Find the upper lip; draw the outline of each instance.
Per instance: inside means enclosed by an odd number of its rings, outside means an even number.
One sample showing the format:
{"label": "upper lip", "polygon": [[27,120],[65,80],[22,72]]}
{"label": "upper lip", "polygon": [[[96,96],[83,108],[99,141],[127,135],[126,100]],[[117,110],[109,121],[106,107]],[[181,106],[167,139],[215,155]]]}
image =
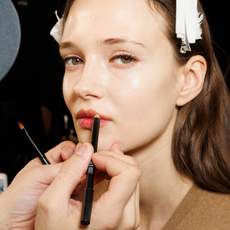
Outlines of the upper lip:
{"label": "upper lip", "polygon": [[99,115],[101,119],[106,120],[110,120],[109,118],[104,115],[101,114],[95,111],[90,109],[91,110],[87,110],[81,109],[77,114],[77,119],[86,118],[95,118],[93,117],[97,114]]}

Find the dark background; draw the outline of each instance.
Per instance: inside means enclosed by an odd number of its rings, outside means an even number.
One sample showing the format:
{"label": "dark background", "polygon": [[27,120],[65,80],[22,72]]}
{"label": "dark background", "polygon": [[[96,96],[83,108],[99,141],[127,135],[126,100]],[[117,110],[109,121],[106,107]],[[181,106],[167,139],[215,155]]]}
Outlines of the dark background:
{"label": "dark background", "polygon": [[[70,135],[73,131],[73,126],[71,117],[65,105],[62,95],[62,80],[64,69],[58,51],[58,46],[49,33],[51,29],[57,21],[54,11],[58,9],[62,9],[65,1],[53,0],[12,0],[19,15],[21,27],[21,46],[15,63],[5,78],[0,83],[0,171],[8,174],[9,184],[18,171],[30,160],[36,156],[33,148],[21,131],[17,125],[20,120],[43,153],[63,140],[68,139],[76,141],[76,133]],[[213,1],[207,0],[201,1],[207,16],[210,26],[216,54],[224,73],[227,71],[229,62],[228,57],[230,54],[230,35],[228,29],[230,20],[229,11],[226,0]],[[65,126],[64,119],[64,114],[69,118],[68,127]],[[230,80],[227,76],[226,82],[230,87]]]}

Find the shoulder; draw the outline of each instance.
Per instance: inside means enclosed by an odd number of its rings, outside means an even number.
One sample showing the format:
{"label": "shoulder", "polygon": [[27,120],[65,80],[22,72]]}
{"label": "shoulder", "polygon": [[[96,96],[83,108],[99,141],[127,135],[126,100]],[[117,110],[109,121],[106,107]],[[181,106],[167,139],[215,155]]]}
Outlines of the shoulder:
{"label": "shoulder", "polygon": [[214,212],[212,211],[223,213],[223,214],[227,212],[228,213],[230,213],[230,194],[214,192],[203,189],[198,186],[195,187],[197,187],[195,190],[194,195],[196,195],[196,191],[199,191],[201,194],[199,201],[197,204],[197,207],[200,207],[198,206],[205,208],[207,212]]}
{"label": "shoulder", "polygon": [[190,230],[198,229],[201,230],[217,230],[215,229],[222,230],[230,230],[230,194],[226,194],[214,192],[203,189],[196,185],[194,185],[190,190],[176,210],[170,219],[169,223],[165,226],[164,230],[185,230],[183,229]]}
{"label": "shoulder", "polygon": [[203,217],[204,220],[208,222],[214,226],[219,226],[219,227],[215,229],[230,229],[230,194],[219,193],[210,191],[204,190],[200,188],[202,191],[202,195],[200,198],[199,202],[197,203],[196,212]]}
{"label": "shoulder", "polygon": [[191,207],[191,211],[185,220],[186,224],[193,226],[193,230],[195,225],[200,229],[207,229],[211,230],[218,229],[230,229],[230,194],[226,194],[214,192],[203,189],[196,185],[194,185],[190,195],[195,199],[197,198],[197,202],[195,202],[193,207]]}

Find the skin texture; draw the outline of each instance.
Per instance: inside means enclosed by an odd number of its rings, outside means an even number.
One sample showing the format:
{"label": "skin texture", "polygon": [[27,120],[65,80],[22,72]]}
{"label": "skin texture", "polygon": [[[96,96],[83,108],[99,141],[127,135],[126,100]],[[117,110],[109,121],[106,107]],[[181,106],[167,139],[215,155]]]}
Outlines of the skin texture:
{"label": "skin texture", "polygon": [[[34,170],[44,189],[32,199],[34,208],[38,201],[35,223],[34,219],[35,211],[33,207],[30,226],[35,226],[35,230],[66,229],[85,229],[80,223],[83,190],[85,181],[84,177],[91,157],[97,169],[95,185],[105,178],[110,180],[108,189],[98,200],[93,203],[91,221],[87,229],[114,229],[118,230],[135,229],[161,229],[168,220],[190,188],[193,182],[181,177],[176,171],[172,161],[171,152],[171,145],[174,126],[178,110],[177,105],[182,106],[196,97],[202,88],[207,64],[202,56],[194,56],[183,66],[178,66],[173,57],[173,49],[163,31],[165,23],[164,19],[144,1],[136,0],[77,0],[73,5],[68,16],[60,46],[60,53],[65,63],[66,69],[63,84],[63,93],[65,101],[72,115],[76,131],[81,144],[76,147],[72,154],[66,156],[63,163],[59,164],[60,160],[50,166],[34,165],[27,171]],[[103,123],[100,129],[99,138],[98,152],[93,154],[93,148],[89,143],[92,130],[86,125],[88,116],[99,112]],[[34,174],[24,174],[24,168],[11,187],[12,192],[17,191],[14,185],[21,177],[21,183],[26,185],[33,178],[36,182]],[[51,171],[52,167],[56,167],[56,171]],[[38,188],[33,186],[33,192]]]}
{"label": "skin texture", "polygon": [[[62,43],[71,42],[71,47],[66,48],[60,47],[60,52],[62,57],[80,58],[83,62],[73,66],[73,59],[66,62],[66,69],[63,86],[63,92],[66,103],[72,114],[75,126],[80,142],[90,141],[90,131],[81,127],[76,116],[81,109],[87,110],[91,109],[108,117],[111,122],[100,130],[99,150],[109,150],[114,141],[118,142],[125,153],[142,146],[153,143],[157,148],[155,139],[166,132],[176,110],[176,103],[181,81],[175,77],[176,71],[172,47],[162,30],[162,24],[160,16],[154,17],[148,5],[142,1],[126,1],[121,5],[121,1],[100,1],[100,3],[93,1],[76,1],[71,10],[63,33]],[[138,60],[125,64],[119,58],[112,60],[115,56],[121,54],[132,55]],[[108,39],[128,39],[128,42],[122,42],[114,44]],[[162,135],[162,139],[168,138]]]}

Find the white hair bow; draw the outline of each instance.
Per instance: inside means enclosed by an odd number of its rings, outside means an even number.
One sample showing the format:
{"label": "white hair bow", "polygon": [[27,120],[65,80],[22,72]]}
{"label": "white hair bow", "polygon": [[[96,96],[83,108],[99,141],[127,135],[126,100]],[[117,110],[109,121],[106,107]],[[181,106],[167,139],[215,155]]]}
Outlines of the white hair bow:
{"label": "white hair bow", "polygon": [[63,26],[63,21],[62,17],[61,20],[58,16],[57,11],[55,11],[56,16],[58,20],[54,27],[52,29],[50,33],[51,36],[53,36],[55,40],[56,40],[58,44],[60,44],[62,36]]}
{"label": "white hair bow", "polygon": [[176,30],[177,38],[183,39],[182,40],[182,46],[180,52],[182,53],[186,53],[186,51],[191,51],[191,48],[189,44],[191,44],[195,43],[197,39],[202,39],[201,34],[202,36],[202,30],[200,25],[201,25],[203,18],[203,14],[199,13],[197,9],[197,0],[177,0],[176,3]]}

